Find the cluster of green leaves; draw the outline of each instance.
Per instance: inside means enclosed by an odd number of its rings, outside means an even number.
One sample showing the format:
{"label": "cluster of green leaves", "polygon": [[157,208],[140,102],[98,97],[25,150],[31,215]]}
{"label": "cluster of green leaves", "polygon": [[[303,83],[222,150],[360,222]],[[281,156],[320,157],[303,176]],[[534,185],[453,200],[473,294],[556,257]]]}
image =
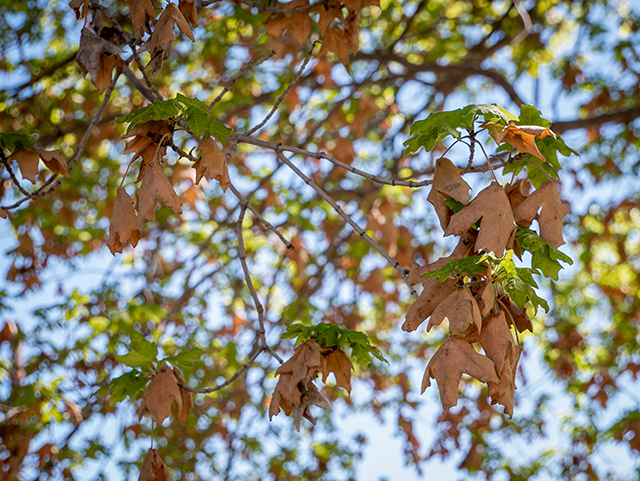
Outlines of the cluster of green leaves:
{"label": "cluster of green leaves", "polygon": [[222,143],[233,134],[232,130],[214,118],[205,104],[197,98],[190,98],[178,93],[175,98],[162,101],[156,101],[127,115],[116,118],[116,122],[121,123],[128,122],[127,134],[136,125],[152,121],[165,120],[175,123],[182,117],[196,136],[214,137]]}
{"label": "cluster of green leaves", "polygon": [[369,338],[364,333],[343,328],[339,325],[334,323],[322,323],[311,326],[307,326],[300,323],[294,323],[288,327],[282,337],[290,339],[296,338],[296,345],[311,339],[315,340],[321,348],[327,348],[338,347],[343,350],[348,347],[352,360],[362,367],[367,368],[372,360],[372,356],[384,362],[387,362],[380,350],[371,344]]}
{"label": "cluster of green leaves", "polygon": [[532,230],[519,225],[518,224],[516,232],[516,240],[521,251],[525,250],[531,252],[532,256],[531,264],[533,269],[538,269],[544,276],[549,277],[557,281],[559,272],[563,267],[559,262],[560,260],[572,266],[573,260],[565,254],[545,240]]}
{"label": "cluster of green leaves", "polygon": [[470,278],[474,276],[476,273],[488,269],[488,264],[483,261],[483,256],[476,255],[478,256],[468,256],[461,259],[451,259],[446,265],[439,269],[425,273],[422,277],[427,278],[434,278],[443,283],[449,277],[460,280],[466,276]]}
{"label": "cluster of green leaves", "polygon": [[37,141],[27,129],[20,129],[19,130],[0,133],[0,150],[6,149],[11,152],[22,149],[34,149],[34,145]]}
{"label": "cluster of green leaves", "polygon": [[151,373],[159,369],[160,365],[167,363],[185,369],[193,369],[198,363],[204,351],[198,347],[185,351],[179,351],[172,356],[163,358],[161,362],[157,360],[159,352],[156,344],[147,340],[138,331],[133,331],[130,335],[130,346],[131,351],[123,355],[115,355],[116,359],[123,364],[134,369],[112,380],[97,391],[95,395],[104,396],[110,393],[109,405],[113,406],[127,398],[136,399],[144,389],[152,377]]}

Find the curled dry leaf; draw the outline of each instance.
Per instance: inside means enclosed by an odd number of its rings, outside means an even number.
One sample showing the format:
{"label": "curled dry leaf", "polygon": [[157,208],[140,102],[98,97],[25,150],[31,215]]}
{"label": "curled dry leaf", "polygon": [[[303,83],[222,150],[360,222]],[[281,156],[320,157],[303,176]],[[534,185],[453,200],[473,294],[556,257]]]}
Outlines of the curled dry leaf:
{"label": "curled dry leaf", "polygon": [[[186,425],[188,416],[193,407],[193,393],[184,389],[178,385],[179,390],[181,397],[181,408],[178,414],[180,422],[183,426]],[[187,385],[185,378],[182,374],[177,368],[173,368],[173,372],[179,384]]]}
{"label": "curled dry leaf", "polygon": [[484,350],[487,357],[495,363],[497,373],[502,372],[504,365],[510,358],[516,346],[506,320],[505,313],[501,311],[498,315],[490,318],[486,320],[482,330],[478,335],[477,339]]}
{"label": "curled dry leaf", "polygon": [[331,408],[328,402],[320,393],[317,388],[313,383],[309,383],[302,391],[301,400],[299,406],[294,404],[292,408],[292,415],[296,429],[299,433],[300,429],[301,420],[303,417],[309,420],[313,424],[315,425],[315,419],[310,412],[310,406],[315,405],[327,410],[331,411]]}
{"label": "curled dry leaf", "polygon": [[495,295],[493,286],[493,282],[489,279],[487,279],[487,282],[479,287],[477,291],[481,294],[479,296],[478,305],[482,318],[483,318],[489,314],[493,308],[495,303]]}
{"label": "curled dry leaf", "polygon": [[458,387],[462,374],[466,373],[482,382],[498,384],[500,380],[496,374],[494,363],[489,359],[475,351],[470,343],[461,338],[448,336],[438,350],[431,359],[424,374],[422,384],[422,394],[431,384],[431,377],[437,381],[441,400],[445,412],[457,404]]}
{"label": "curled dry leaf", "polygon": [[141,186],[136,193],[138,204],[138,218],[136,226],[141,229],[144,223],[155,220],[156,203],[160,201],[165,205],[173,210],[177,214],[181,214],[182,210],[182,202],[173,189],[170,182],[157,161],[153,160],[150,164],[142,180]]}
{"label": "curled dry leaf", "polygon": [[450,160],[443,157],[436,161],[434,176],[431,190],[427,199],[434,207],[440,221],[442,228],[446,229],[450,221],[453,212],[443,203],[452,198],[461,203],[467,205],[469,201],[469,193],[470,187],[462,178],[460,169],[453,164]]}
{"label": "curled dry leaf", "polygon": [[178,8],[185,18],[194,29],[198,26],[198,17],[196,5],[195,0],[179,0]]}
{"label": "curled dry leaf", "polygon": [[140,410],[141,415],[147,411],[154,417],[158,425],[161,425],[166,418],[171,416],[171,405],[175,404],[179,416],[182,411],[182,396],[179,388],[177,384],[178,380],[172,370],[164,365],[148,385],[146,390]]}
{"label": "curled dry leaf", "polygon": [[446,299],[448,295],[455,291],[457,287],[457,282],[453,279],[449,278],[442,283],[432,278],[428,278],[424,283],[424,288],[419,297],[411,306],[407,313],[405,321],[402,326],[403,330],[409,332],[416,330],[421,323],[433,314],[434,310]]}
{"label": "curled dry leaf", "polygon": [[514,392],[516,389],[515,380],[517,368],[522,350],[521,346],[515,346],[510,351],[506,359],[500,372],[500,382],[496,384],[489,383],[488,388],[488,393],[491,398],[492,404],[502,404],[505,408],[505,412],[510,418],[513,414],[514,402]]}
{"label": "curled dry leaf", "polygon": [[475,246],[475,250],[482,250],[486,252],[493,252],[501,258],[507,246],[512,242],[516,227],[511,207],[504,189],[494,181],[490,186],[481,191],[467,206],[453,216],[445,232],[445,236],[454,235],[462,235],[468,230],[481,218],[478,237]]}
{"label": "curled dry leaf", "polygon": [[174,27],[177,25],[181,32],[187,36],[190,40],[195,41],[192,30],[187,21],[175,4],[168,3],[165,9],[159,18],[153,32],[140,51],[149,51],[153,57],[158,50],[166,50],[172,41],[176,38],[174,34]]}
{"label": "curled dry leaf", "polygon": [[527,330],[533,333],[533,327],[532,322],[527,313],[526,307],[518,308],[516,304],[510,299],[508,299],[508,313],[506,317],[510,324],[513,324],[516,329],[521,333]]}
{"label": "curled dry leaf", "polygon": [[74,11],[76,15],[76,19],[78,20],[85,17],[88,10],[90,4],[90,0],[71,0],[69,3],[69,7]]}
{"label": "curled dry leaf", "polygon": [[151,0],[132,0],[130,15],[132,22],[134,35],[137,39],[141,39],[145,32],[150,33],[150,29],[148,27],[147,21],[150,21],[154,25],[156,17],[155,9]]}
{"label": "curled dry leaf", "polygon": [[513,212],[516,223],[527,226],[530,225],[533,220],[537,218],[540,229],[540,236],[556,248],[564,244],[562,232],[563,220],[569,211],[562,202],[559,195],[555,181],[549,180],[544,183],[520,204]]}
{"label": "curled dry leaf", "polygon": [[42,149],[36,149],[36,151],[45,164],[52,172],[56,174],[60,174],[67,178],[70,176],[70,175],[66,168],[67,162],[65,158],[60,154],[58,150],[49,151]]}
{"label": "curled dry leaf", "polygon": [[225,193],[230,183],[227,162],[227,158],[218,147],[216,141],[211,138],[205,138],[200,142],[201,157],[195,162],[193,166],[196,170],[196,185],[200,182],[203,177],[208,180],[214,179],[219,181],[222,188]]}
{"label": "curled dry leaf", "polygon": [[101,54],[108,54],[117,55],[123,52],[121,48],[95,34],[85,27],[81,34],[79,48],[76,57],[76,59],[84,74],[90,73],[94,85],[97,85],[101,64],[100,61]]}
{"label": "curled dry leaf", "polygon": [[99,94],[102,94],[112,83],[112,75],[113,69],[117,67],[120,71],[124,70],[124,62],[119,55],[110,55],[102,52],[99,59],[99,69],[97,78],[95,84]]}
{"label": "curled dry leaf", "polygon": [[444,301],[439,304],[431,316],[427,329],[428,332],[435,326],[441,324],[446,317],[449,323],[449,333],[464,333],[471,325],[475,325],[479,332],[482,328],[482,320],[480,311],[477,302],[466,285],[459,287],[446,297]]}
{"label": "curled dry leaf", "polygon": [[351,370],[353,369],[353,365],[350,359],[341,349],[338,348],[327,353],[323,353],[321,360],[322,365],[320,371],[323,375],[322,382],[326,382],[328,376],[332,371],[335,376],[337,386],[342,387],[350,393],[351,389]]}
{"label": "curled dry leaf", "polygon": [[506,143],[510,144],[522,153],[529,153],[546,163],[546,160],[539,150],[535,142],[536,137],[542,139],[549,136],[556,138],[555,133],[549,129],[541,126],[524,125],[516,126],[513,122],[508,126],[492,123],[488,123],[484,125],[488,128],[490,134],[498,144]]}
{"label": "curled dry leaf", "polygon": [[173,481],[170,472],[158,454],[155,449],[149,449],[143,463],[138,481]]}
{"label": "curled dry leaf", "polygon": [[507,184],[505,187],[505,191],[509,200],[512,210],[515,210],[528,196],[530,192],[531,187],[531,183],[526,179],[519,179],[513,184]]}

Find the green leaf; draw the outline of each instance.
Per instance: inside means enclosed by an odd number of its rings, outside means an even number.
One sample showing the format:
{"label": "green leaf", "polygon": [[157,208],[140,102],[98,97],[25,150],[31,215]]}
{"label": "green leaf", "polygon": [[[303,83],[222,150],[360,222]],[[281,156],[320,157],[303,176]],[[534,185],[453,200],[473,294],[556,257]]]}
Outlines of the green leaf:
{"label": "green leaf", "polygon": [[540,270],[544,276],[557,280],[559,272],[562,268],[561,261],[571,265],[573,262],[571,258],[550,244],[530,229],[521,226],[517,226],[516,235],[516,240],[521,250],[525,250],[532,253],[532,268]]}
{"label": "green leaf", "polygon": [[522,105],[520,112],[519,121],[513,123],[517,125],[536,125],[545,127],[549,128],[552,122],[541,117],[541,113],[532,105]]}
{"label": "green leaf", "polygon": [[536,139],[536,144],[542,155],[557,169],[561,169],[561,166],[558,160],[558,153],[567,157],[571,155],[580,155],[575,151],[567,146],[565,142],[559,137],[554,139],[553,137],[549,136],[542,139]]}
{"label": "green leaf", "polygon": [[20,129],[18,130],[4,133],[0,133],[0,148],[6,149],[12,152],[16,150],[25,149],[34,149],[34,145],[37,141],[27,129]]}
{"label": "green leaf", "polygon": [[314,327],[316,333],[315,337],[316,341],[320,346],[324,348],[336,346],[338,342],[342,329],[336,324],[332,324],[322,323]]}
{"label": "green leaf", "polygon": [[131,340],[130,347],[132,350],[145,357],[149,361],[155,361],[158,352],[156,344],[146,340],[139,332],[133,331],[129,336]]}
{"label": "green leaf", "polygon": [[423,278],[434,278],[443,283],[448,277],[459,278],[464,276],[473,277],[475,273],[486,269],[487,265],[483,261],[482,256],[468,256],[461,259],[453,259],[440,269],[428,272],[422,275]]}
{"label": "green leaf", "polygon": [[204,353],[202,349],[195,347],[188,351],[183,351],[167,359],[168,362],[180,364],[186,366],[192,366],[194,362],[199,360]]}
{"label": "green leaf", "polygon": [[124,364],[129,367],[143,367],[148,365],[151,361],[150,359],[143,355],[135,351],[133,351],[121,356],[114,356],[118,361]]}
{"label": "green leaf", "polygon": [[130,122],[126,132],[129,133],[134,126],[151,121],[164,120],[168,120],[176,117],[179,113],[179,106],[175,100],[175,98],[163,101],[156,101],[127,115],[118,117],[114,120],[118,123]]}
{"label": "green leaf", "polygon": [[452,198],[448,198],[443,204],[446,206],[455,214],[461,210],[465,207],[465,204],[456,200]]}
{"label": "green leaf", "polygon": [[203,134],[207,137],[214,137],[223,144],[228,136],[229,137],[233,135],[233,131],[220,122],[213,118],[210,111],[204,103],[196,98],[189,98],[179,93],[176,97],[182,111],[189,127],[198,138]]}
{"label": "green leaf", "polygon": [[148,383],[149,379],[145,377],[137,370],[132,370],[115,379],[111,380],[108,384],[97,391],[96,394],[100,396],[104,396],[110,391],[110,396],[109,405],[112,406],[122,401],[127,397],[135,399]]}

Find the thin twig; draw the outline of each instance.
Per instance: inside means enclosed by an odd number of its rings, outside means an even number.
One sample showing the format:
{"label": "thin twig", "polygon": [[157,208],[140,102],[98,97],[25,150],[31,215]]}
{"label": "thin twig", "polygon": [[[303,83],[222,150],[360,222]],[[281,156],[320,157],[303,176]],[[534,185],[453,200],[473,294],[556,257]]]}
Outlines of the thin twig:
{"label": "thin twig", "polygon": [[332,206],[332,207],[354,230],[388,261],[388,263],[398,271],[402,279],[408,287],[413,297],[417,299],[419,297],[417,293],[410,283],[407,277],[409,270],[404,268],[394,259],[357,224],[351,217],[347,215],[339,205],[321,188],[309,177],[300,170],[284,155],[280,149],[276,149],[277,157],[290,168],[303,180],[317,192],[319,196]]}
{"label": "thin twig", "polygon": [[261,123],[249,130],[246,135],[250,136],[251,135],[262,128],[276,112],[280,104],[302,75],[306,67],[313,56],[313,52],[317,44],[321,43],[317,39],[312,45],[308,55],[303,62],[298,72],[294,78],[284,91],[279,97],[276,101],[273,107]]}

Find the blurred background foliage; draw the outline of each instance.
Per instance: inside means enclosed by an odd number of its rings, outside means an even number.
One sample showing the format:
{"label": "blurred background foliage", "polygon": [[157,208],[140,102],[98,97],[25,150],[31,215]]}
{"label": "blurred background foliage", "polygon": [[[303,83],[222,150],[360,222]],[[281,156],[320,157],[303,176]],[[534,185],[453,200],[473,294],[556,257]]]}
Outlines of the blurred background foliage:
{"label": "blurred background foliage", "polygon": [[[333,44],[319,48],[271,121],[253,138],[312,151],[324,150],[345,163],[387,179],[428,179],[447,145],[403,157],[403,146],[412,123],[432,112],[473,103],[497,103],[514,112],[524,103],[535,104],[580,155],[561,159],[562,196],[571,204],[564,250],[576,261],[568,274],[541,290],[553,309],[534,318],[534,333],[524,337],[525,355],[519,374],[513,420],[488,403],[486,390],[467,379],[457,409],[441,414],[435,391],[418,394],[419,375],[441,341],[442,332],[404,334],[399,328],[412,297],[396,271],[269,150],[241,141],[229,164],[231,183],[295,248],[290,250],[250,212],[242,223],[249,267],[266,314],[267,342],[283,359],[292,355],[293,342],[279,338],[290,324],[328,322],[364,332],[389,360],[358,369],[351,398],[330,382],[322,389],[337,411],[391,419],[404,444],[403,459],[419,471],[433,458],[454,459],[462,474],[501,479],[636,479],[640,476],[639,295],[640,208],[637,195],[640,136],[640,10],[630,1],[561,1],[381,0],[380,5],[360,4],[359,48],[351,51],[347,70]],[[258,340],[258,317],[239,262],[236,226],[241,204],[230,191],[223,193],[217,182],[195,186],[190,162],[169,151],[163,168],[186,205],[181,217],[162,207],[144,230],[138,247],[113,258],[104,247],[115,195],[130,158],[124,151],[124,126],[112,121],[147,104],[143,94],[122,75],[76,167],[54,192],[7,210],[1,242],[6,279],[0,286],[0,447],[1,479],[135,479],[153,428],[148,418],[139,424],[135,412],[140,390],[115,406],[95,391],[128,369],[114,358],[127,352],[135,331],[158,343],[161,358],[198,347],[205,353],[183,372],[192,388],[211,387],[235,374],[251,354]],[[266,410],[275,384],[276,360],[263,352],[243,376],[224,389],[197,398],[186,428],[174,421],[154,430],[158,451],[176,479],[357,479],[368,440],[359,433],[346,435],[331,412],[322,413],[315,427],[307,423],[298,435],[289,417],[267,422]],[[277,10],[307,3],[197,1],[199,20],[194,44],[180,34],[152,82],[165,99],[178,93],[210,103],[246,62],[276,54],[245,72],[213,108],[212,115],[240,134],[260,122],[295,76],[319,35],[320,8],[348,14],[353,4],[321,0],[303,14],[312,19],[310,35],[302,43],[296,40],[297,23],[280,37],[267,34]],[[65,1],[0,0],[0,131],[31,130],[41,146],[72,156],[103,98],[75,61],[82,24]],[[395,187],[372,182],[326,161],[300,155],[295,162],[404,267],[433,261],[451,249],[426,199],[428,188]],[[0,171],[0,206],[7,207],[24,197],[4,166]],[[129,31],[129,1],[98,1]],[[435,437],[427,443],[417,431],[426,406],[439,411],[429,416]],[[486,174],[470,174],[475,193],[490,180]],[[447,154],[459,166],[467,165],[468,151]],[[175,142],[189,152],[197,144],[186,135]],[[138,171],[132,168],[123,185],[132,187]]]}

